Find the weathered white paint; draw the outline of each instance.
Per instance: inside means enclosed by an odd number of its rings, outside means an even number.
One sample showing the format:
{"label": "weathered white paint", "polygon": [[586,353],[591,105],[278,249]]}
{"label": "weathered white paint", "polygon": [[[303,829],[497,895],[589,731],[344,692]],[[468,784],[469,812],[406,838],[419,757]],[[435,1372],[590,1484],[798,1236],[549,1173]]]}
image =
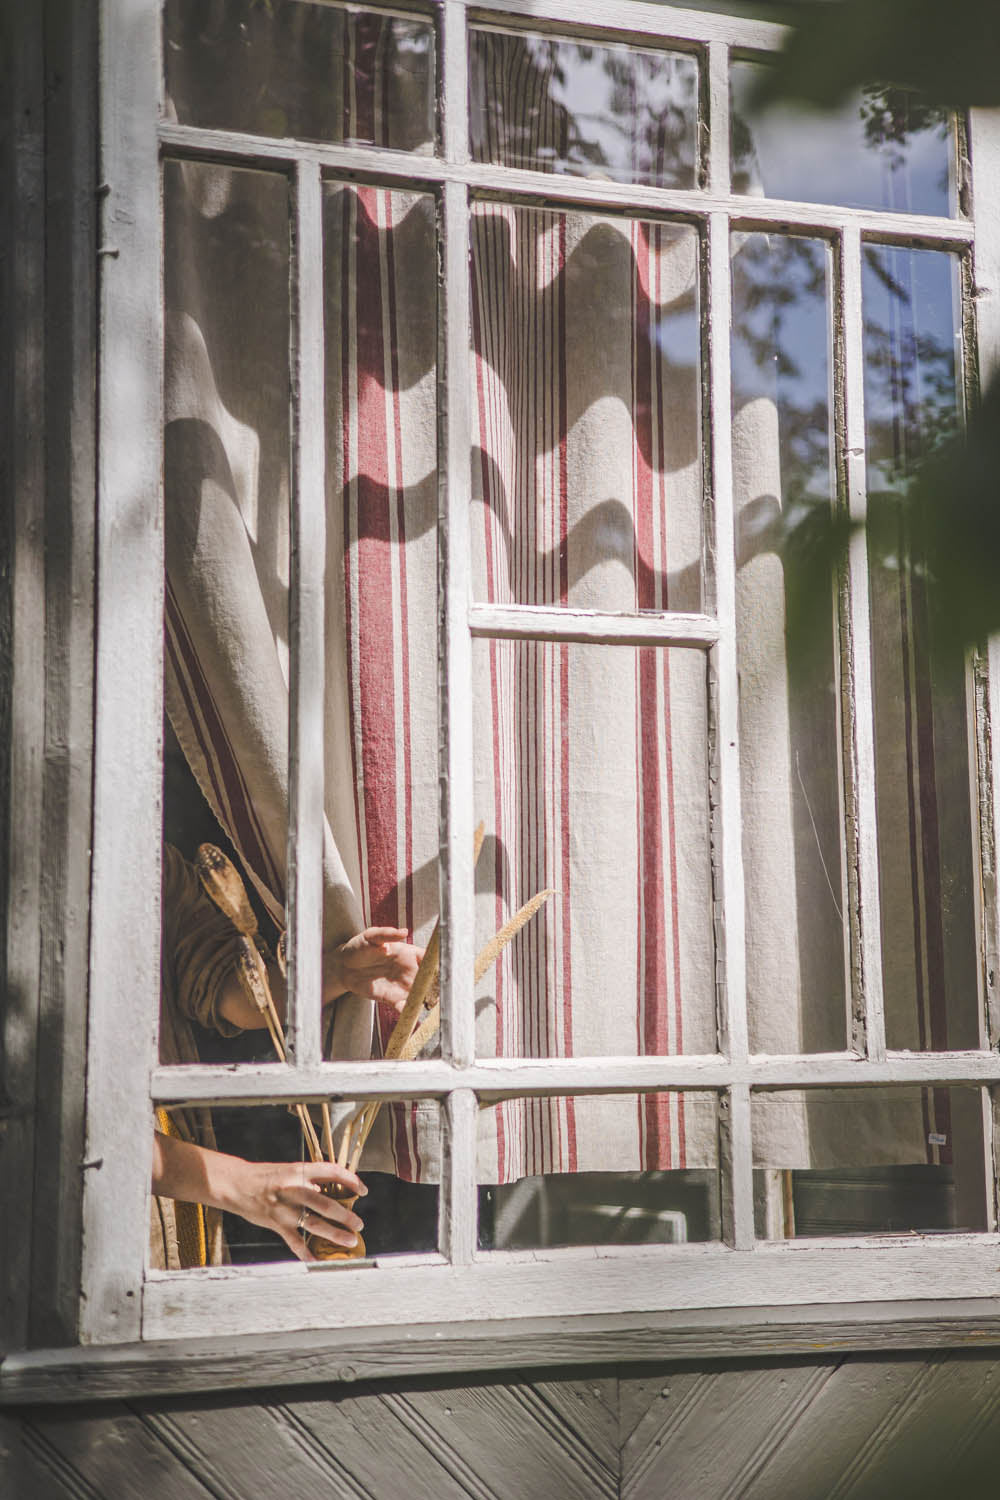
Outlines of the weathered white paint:
{"label": "weathered white paint", "polygon": [[416,1313],[425,1323],[479,1321],[510,1327],[521,1317],[565,1318],[606,1314],[647,1314],[700,1309],[786,1307],[870,1300],[881,1303],[925,1299],[928,1287],[948,1288],[948,1297],[996,1299],[1000,1244],[995,1236],[905,1237],[855,1242],[783,1242],[741,1251],[718,1245],[549,1252],[480,1255],[472,1265],[410,1268],[307,1268],[298,1263],[273,1272],[260,1267],[151,1276],[143,1292],[143,1332],[148,1339],[186,1338],[289,1330],[408,1324]]}
{"label": "weathered white paint", "polygon": [[293,450],[291,505],[291,571],[289,609],[290,659],[289,740],[288,952],[289,1005],[288,1040],[291,1059],[306,1065],[320,1061],[323,916],[323,860],[324,790],[325,665],[326,455],[322,213],[320,170],[314,163],[301,163],[294,181],[292,418]]}
{"label": "weathered white paint", "polygon": [[730,107],[729,44],[722,38],[709,43],[707,56],[708,74],[707,86],[708,108],[708,188],[715,196],[728,196],[730,191]]}
{"label": "weathered white paint", "polygon": [[661,188],[473,162],[464,157],[452,160],[367,146],[328,144],[169,124],[160,127],[160,141],[172,157],[197,157],[249,166],[293,167],[301,161],[319,165],[333,175],[383,181],[393,186],[419,188],[438,183],[461,182],[482,196],[557,201],[658,217],[668,215],[698,218],[722,210],[733,215],[733,228],[837,233],[851,226],[883,243],[921,244],[946,249],[960,249],[974,240],[974,225],[961,219],[857,209],[731,194],[713,183],[711,191]]}
{"label": "weathered white paint", "polygon": [[[459,1066],[474,1057],[473,963],[474,959],[473,756],[471,640],[467,622],[471,569],[469,514],[471,506],[470,346],[469,211],[467,190],[458,180],[444,184],[440,212],[443,275],[439,293],[439,682],[440,796],[439,879],[441,916],[442,1049]],[[442,103],[446,156],[455,166],[467,159],[467,107],[466,10],[461,0],[446,0],[442,15]]]}
{"label": "weathered white paint", "polygon": [[731,1084],[755,1088],[862,1087],[1000,1084],[1000,1056],[994,1051],[950,1053],[891,1053],[881,1062],[868,1061],[853,1053],[800,1054],[781,1057],[755,1055],[738,1062],[711,1055],[538,1059],[523,1058],[483,1059],[463,1068],[442,1059],[424,1059],[394,1064],[390,1062],[331,1063],[297,1070],[271,1064],[224,1067],[181,1066],[156,1069],[151,1094],[157,1102],[177,1104],[211,1101],[222,1103],[278,1102],[295,1098],[442,1097],[454,1088],[471,1088],[485,1103],[519,1095],[571,1093],[615,1093],[646,1089],[724,1089]]}
{"label": "weathered white paint", "polygon": [[580,641],[595,643],[643,646],[654,645],[707,648],[719,640],[719,623],[713,616],[675,612],[621,613],[565,607],[471,604],[468,611],[469,626],[474,637],[538,640]]}
{"label": "weathered white paint", "polygon": [[[854,807],[849,854],[856,862],[853,879],[856,932],[852,934],[856,962],[852,967],[852,1002],[857,1016],[863,1013],[867,1056],[880,1063],[886,1054],[876,807],[874,726],[870,604],[866,534],[861,523],[851,537],[849,547],[849,705],[851,733],[849,806]],[[864,523],[867,509],[866,441],[864,407],[864,358],[862,336],[862,240],[856,225],[845,229],[840,242],[839,273],[841,280],[838,300],[842,322],[843,360],[844,460],[849,514],[853,522]]]}
{"label": "weathered white paint", "polygon": [[139,1336],[143,1250],[147,1239],[152,1143],[147,1082],[155,1056],[159,969],[163,549],[161,487],[162,341],[159,177],[155,144],[161,34],[157,9],[146,0],[103,0],[100,8],[101,174],[104,185],[100,254],[100,375],[98,445],[96,702],[100,705],[94,744],[94,835],[91,898],[90,992],[100,1000],[91,1007],[88,1042],[86,1159],[84,1180],[81,1339],[85,1342],[115,1342]]}
{"label": "weathered white paint", "polygon": [[511,17],[520,17],[534,25],[545,23],[550,30],[565,26],[576,32],[585,31],[599,37],[602,32],[614,30],[640,38],[650,36],[667,41],[723,42],[729,45],[761,50],[778,50],[788,35],[788,29],[780,25],[678,7],[640,3],[636,0],[603,0],[598,12],[585,0],[507,0],[477,0],[476,12],[485,15],[492,12]]}
{"label": "weathered white paint", "polygon": [[442,1123],[444,1138],[444,1164],[440,1210],[440,1243],[443,1253],[453,1266],[469,1266],[476,1255],[478,1226],[477,1167],[477,1125],[478,1107],[475,1095],[469,1089],[458,1089],[448,1096]]}

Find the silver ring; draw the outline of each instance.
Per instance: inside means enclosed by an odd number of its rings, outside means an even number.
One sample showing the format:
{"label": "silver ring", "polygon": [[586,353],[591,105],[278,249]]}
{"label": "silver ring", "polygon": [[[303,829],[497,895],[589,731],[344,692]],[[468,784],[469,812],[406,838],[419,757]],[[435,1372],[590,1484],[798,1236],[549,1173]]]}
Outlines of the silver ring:
{"label": "silver ring", "polygon": [[296,1228],[299,1233],[303,1233],[305,1222],[310,1211],[306,1208],[302,1208],[298,1217]]}

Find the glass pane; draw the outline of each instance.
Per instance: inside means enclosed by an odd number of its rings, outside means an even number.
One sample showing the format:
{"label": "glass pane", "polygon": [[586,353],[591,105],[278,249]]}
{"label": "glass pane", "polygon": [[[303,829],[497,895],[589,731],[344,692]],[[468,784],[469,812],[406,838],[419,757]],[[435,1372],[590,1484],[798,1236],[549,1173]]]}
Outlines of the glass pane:
{"label": "glass pane", "polygon": [[672,1244],[720,1239],[721,1224],[717,1102],[714,1094],[673,1092],[510,1100],[480,1113],[480,1166],[488,1185],[479,1194],[479,1245],[481,1249],[529,1249],[560,1246],[620,1244]]}
{"label": "glass pane", "polygon": [[890,1047],[929,1050],[980,1046],[969,750],[964,661],[959,650],[935,640],[919,548],[902,503],[921,461],[960,426],[962,415],[958,260],[951,253],[866,246],[863,285],[866,427],[870,502],[884,531],[886,544],[870,548],[880,877],[887,1039]]}
{"label": "glass pane", "polygon": [[698,65],[693,55],[572,41],[549,36],[474,28],[470,32],[470,130],[473,161],[666,187],[695,188],[698,105]]}
{"label": "glass pane", "polygon": [[982,1090],[975,1088],[858,1088],[754,1093],[752,1104],[757,1235],[762,1238],[980,1230],[987,1229]]}
{"label": "glass pane", "polygon": [[732,121],[731,136],[733,191],[738,193],[860,208],[946,216],[956,213],[954,126],[951,113],[942,107],[927,105],[911,92],[879,85],[868,87],[836,111],[816,111],[802,105],[784,104],[756,113],[750,101],[764,64],[740,61],[731,64]]}
{"label": "glass pane", "polygon": [[234,973],[239,934],[231,918],[203,892],[192,863],[203,840],[222,848],[240,871],[233,879],[254,894],[256,920],[273,948],[282,916],[287,818],[286,776],[289,528],[289,194],[285,177],[271,173],[167,161],[163,173],[165,228],[165,360],[164,465],[166,577],[165,702],[169,722],[165,814],[167,843],[180,852],[165,855],[162,1061],[193,1061],[211,1033],[233,1034],[225,997],[239,1009],[245,1000]]}
{"label": "glass pane", "polygon": [[485,973],[477,990],[478,1054],[535,1057],[700,1053],[716,1050],[715,982],[708,800],[706,662],[699,651],[493,641],[474,641],[476,813],[488,833],[477,869],[477,948],[481,950],[523,904],[546,887],[555,892]]}
{"label": "glass pane", "polygon": [[[437,743],[437,267],[434,199],[427,194],[330,183],[324,185],[327,471],[327,605],[326,760],[327,811],[336,849],[360,906],[359,924],[404,928],[418,942],[426,942],[438,913]],[[390,1007],[380,1006],[377,1043],[386,1041],[395,1018]]]}
{"label": "glass pane", "polygon": [[304,0],[225,0],[209,6],[202,0],[165,0],[164,41],[168,117],[184,124],[278,137],[375,145],[400,150],[431,151],[434,139],[434,26],[424,15],[405,16]]}
{"label": "glass pane", "polygon": [[[270,1106],[156,1110],[157,1150],[154,1160],[154,1196],[151,1203],[151,1266],[160,1269],[192,1269],[204,1264],[270,1262],[292,1259],[303,1242],[312,1259],[352,1262],[399,1253],[436,1251],[438,1244],[438,1188],[441,1158],[439,1105],[434,1101],[402,1101],[382,1104],[375,1114],[356,1169],[368,1194],[356,1198],[349,1192],[323,1194],[343,1201],[343,1210],[363,1222],[360,1229],[337,1208],[314,1208],[316,1193],[337,1179],[324,1148],[325,1132],[321,1107],[312,1105],[304,1129],[298,1108]],[[329,1106],[336,1161],[343,1134],[362,1107],[337,1101]],[[415,1167],[408,1180],[399,1172],[398,1160],[407,1155]],[[305,1143],[309,1130],[319,1142],[318,1164]],[[304,1208],[309,1215],[300,1231],[297,1223]],[[324,1218],[332,1228],[332,1238],[325,1232]]]}
{"label": "glass pane", "polygon": [[473,456],[474,598],[491,602],[581,606],[613,610],[699,610],[703,548],[700,407],[699,249],[696,232],[688,227],[480,202],[472,216],[472,284],[476,435]]}
{"label": "glass pane", "polygon": [[843,856],[835,612],[832,583],[825,574],[814,580],[794,571],[807,565],[809,536],[827,523],[834,497],[831,329],[831,252],[826,242],[793,236],[733,234],[732,392],[737,555],[737,619],[749,1020],[752,1051],[781,1054],[843,1049],[847,1044]]}

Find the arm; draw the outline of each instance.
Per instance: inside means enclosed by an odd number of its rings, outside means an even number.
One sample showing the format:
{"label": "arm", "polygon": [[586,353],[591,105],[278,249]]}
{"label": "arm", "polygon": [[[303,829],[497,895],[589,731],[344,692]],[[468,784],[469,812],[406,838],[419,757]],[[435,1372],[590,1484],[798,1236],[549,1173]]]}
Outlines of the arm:
{"label": "arm", "polygon": [[278,1234],[300,1261],[315,1261],[299,1229],[301,1210],[309,1210],[302,1228],[305,1232],[351,1249],[364,1223],[345,1205],[320,1192],[322,1184],[337,1182],[361,1197],[368,1192],[358,1177],[347,1169],[328,1163],[257,1163],[215,1151],[154,1132],[153,1193],[234,1213],[254,1224]]}

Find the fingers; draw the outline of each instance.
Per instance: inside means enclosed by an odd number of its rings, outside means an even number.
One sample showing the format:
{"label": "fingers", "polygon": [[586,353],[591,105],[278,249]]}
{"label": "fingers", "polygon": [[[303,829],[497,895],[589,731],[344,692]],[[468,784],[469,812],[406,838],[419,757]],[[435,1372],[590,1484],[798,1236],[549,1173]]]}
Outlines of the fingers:
{"label": "fingers", "polygon": [[[304,1174],[304,1181],[295,1184],[296,1188],[311,1184],[335,1182],[347,1188],[356,1196],[363,1197],[367,1195],[368,1190],[361,1179],[352,1171],[336,1163],[318,1162],[307,1165]],[[328,1202],[335,1201],[329,1198]]]}
{"label": "fingers", "polygon": [[385,927],[371,927],[363,931],[361,935],[369,945],[373,945],[391,942],[404,942],[408,934],[405,929]]}
{"label": "fingers", "polygon": [[294,1198],[301,1210],[308,1211],[310,1224],[317,1218],[329,1220],[355,1234],[359,1233],[363,1228],[363,1221],[345,1204],[327,1196],[315,1189],[303,1188],[296,1191]]}

